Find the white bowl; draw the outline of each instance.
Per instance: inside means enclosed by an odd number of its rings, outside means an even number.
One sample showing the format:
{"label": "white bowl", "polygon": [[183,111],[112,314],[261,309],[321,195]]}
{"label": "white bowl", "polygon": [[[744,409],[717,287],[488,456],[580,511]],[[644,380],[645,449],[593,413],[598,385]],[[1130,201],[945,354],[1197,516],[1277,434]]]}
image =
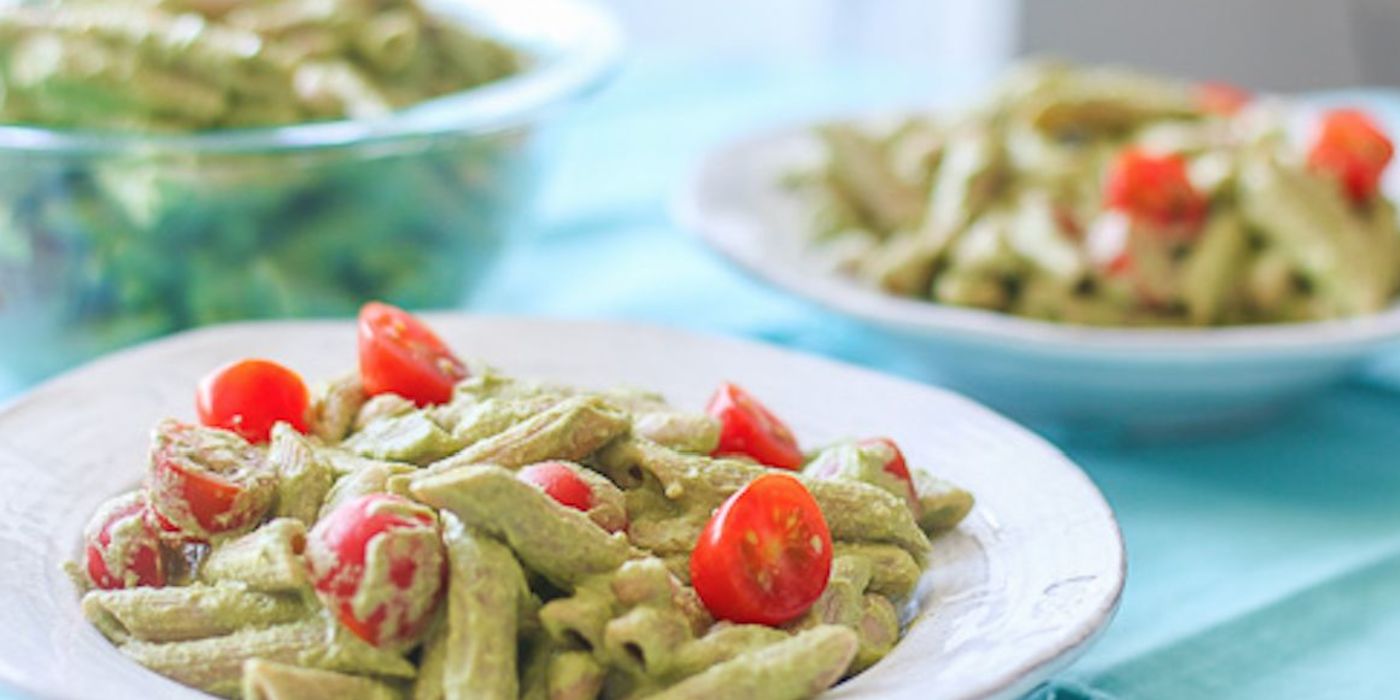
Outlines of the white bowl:
{"label": "white bowl", "polygon": [[676,197],[673,209],[680,224],[756,277],[870,325],[872,346],[925,358],[932,377],[1024,421],[1158,433],[1216,427],[1261,417],[1344,379],[1377,350],[1400,339],[1400,306],[1363,318],[1303,323],[1207,328],[1112,328],[1073,326],[887,295],[835,273],[809,243],[807,218],[798,197],[781,185],[783,176],[819,157],[820,147],[807,124],[736,140],[711,152]]}
{"label": "white bowl", "polygon": [[[463,353],[495,363],[509,372],[597,387],[625,384],[660,389],[678,405],[699,407],[717,382],[728,379],[743,383],[786,418],[808,446],[848,435],[889,435],[899,442],[912,462],[966,486],[977,495],[977,506],[959,530],[936,541],[931,565],[918,590],[909,633],[886,660],[830,693],[839,698],[1013,698],[1027,692],[1081,653],[1112,616],[1124,581],[1124,547],[1113,514],[1090,480],[1056,449],[1018,426],[959,396],[849,366],[760,345],[631,325],[438,315],[430,320],[446,340]],[[312,378],[332,377],[354,365],[354,327],[350,322],[276,322],[224,326],[185,334],[122,352],[58,378],[0,410],[0,561],[0,682],[22,693],[68,697],[192,698],[200,695],[128,661],[82,618],[75,589],[58,567],[78,553],[83,523],[100,501],[139,482],[149,429],[160,417],[192,415],[192,389],[201,374],[224,361],[249,356],[277,358]]]}

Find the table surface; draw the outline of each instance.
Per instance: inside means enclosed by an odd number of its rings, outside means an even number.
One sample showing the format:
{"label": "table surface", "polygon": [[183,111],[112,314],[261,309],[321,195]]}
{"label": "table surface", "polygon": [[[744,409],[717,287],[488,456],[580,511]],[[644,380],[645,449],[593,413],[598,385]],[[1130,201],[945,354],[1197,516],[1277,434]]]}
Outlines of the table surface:
{"label": "table surface", "polygon": [[[1140,444],[1061,434],[1050,436],[1096,480],[1120,517],[1129,551],[1129,580],[1120,613],[1100,642],[1079,663],[1036,694],[1045,698],[1333,698],[1393,697],[1400,684],[1400,607],[1393,605],[1400,576],[1400,357],[1368,375],[1253,433],[1186,443]],[[770,341],[937,383],[919,360],[871,343],[853,324],[749,279],[673,225],[667,212],[668,200],[705,149],[750,129],[845,111],[957,100],[976,88],[950,69],[947,75],[912,74],[893,66],[718,62],[652,54],[629,62],[612,85],[553,129],[550,168],[533,224],[518,238],[469,306],[486,312],[631,319]],[[1369,92],[1356,97],[1384,109],[1389,96]],[[0,398],[19,389],[0,380]]]}

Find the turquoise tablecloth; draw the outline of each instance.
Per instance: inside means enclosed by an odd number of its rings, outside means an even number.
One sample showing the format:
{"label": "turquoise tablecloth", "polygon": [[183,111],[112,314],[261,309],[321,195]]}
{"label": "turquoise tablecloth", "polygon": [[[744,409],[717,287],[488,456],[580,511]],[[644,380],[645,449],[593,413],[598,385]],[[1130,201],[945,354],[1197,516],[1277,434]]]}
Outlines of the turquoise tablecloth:
{"label": "turquoise tablecloth", "polygon": [[[1064,435],[1051,435],[1097,481],[1118,513],[1128,542],[1130,575],[1120,614],[1097,647],[1040,693],[1052,698],[1359,698],[1400,697],[1400,420],[1400,395],[1386,376],[1339,389],[1260,433],[1187,445],[1108,444]],[[628,66],[614,84],[557,129],[551,170],[532,231],[520,238],[472,304],[484,311],[634,319],[768,340],[935,382],[918,360],[877,344],[846,321],[751,281],[670,224],[666,202],[688,169],[709,145],[750,128],[851,109],[914,103],[931,95],[954,100],[973,88],[954,76],[917,76],[878,66],[728,65],[658,58]]]}

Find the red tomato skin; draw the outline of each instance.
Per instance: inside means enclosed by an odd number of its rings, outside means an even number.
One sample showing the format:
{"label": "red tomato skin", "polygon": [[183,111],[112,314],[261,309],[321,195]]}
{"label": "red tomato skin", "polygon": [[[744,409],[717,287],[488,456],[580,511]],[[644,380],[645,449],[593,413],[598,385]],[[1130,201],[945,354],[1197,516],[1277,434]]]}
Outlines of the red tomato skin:
{"label": "red tomato skin", "polygon": [[360,311],[358,325],[358,346],[361,380],[367,395],[372,396],[385,393],[395,393],[421,406],[444,403],[451,399],[453,386],[469,375],[466,366],[426,324],[402,309],[379,302],[368,302]]}
{"label": "red tomato skin", "polygon": [[1378,194],[1382,174],[1395,154],[1393,143],[1380,127],[1363,111],[1352,109],[1336,109],[1325,114],[1317,137],[1308,155],[1309,166],[1319,172],[1325,173],[1338,179],[1351,202],[1359,205],[1367,203]]}
{"label": "red tomato skin", "polygon": [[861,446],[882,446],[892,455],[883,467],[885,472],[898,478],[904,482],[907,488],[907,499],[912,511],[918,515],[918,498],[906,460],[902,452],[894,441],[887,437],[879,437],[860,440]]}
{"label": "red tomato skin", "polygon": [[833,556],[829,530],[819,507],[805,487],[792,475],[776,472],[761,475],[730,497],[713,515],[698,539],[690,561],[692,584],[709,612],[718,619],[777,626],[802,616],[817,600],[828,584]]}
{"label": "red tomato skin", "polygon": [[[424,632],[444,594],[447,571],[447,556],[438,534],[436,519],[431,510],[399,496],[388,494],[369,494],[344,504],[315,524],[307,537],[306,556],[315,591],[348,630],[372,645],[394,647],[410,644]],[[391,550],[400,557],[388,563],[385,580],[365,581],[367,556],[375,540],[386,537],[400,539],[403,546]],[[354,599],[361,588],[368,585],[393,589],[377,607],[363,615],[354,611]],[[392,617],[395,622],[391,629],[384,629]]]}
{"label": "red tomato skin", "polygon": [[586,512],[594,506],[594,497],[591,489],[585,481],[565,465],[554,462],[546,462],[525,467],[516,474],[518,478],[538,487],[555,500],[563,505]]}
{"label": "red tomato skin", "polygon": [[[98,588],[106,590],[122,589],[131,586],[163,587],[166,581],[158,533],[152,527],[148,519],[148,509],[144,494],[136,493],[114,499],[101,507],[85,531],[85,562],[89,580]],[[113,550],[113,536],[114,527],[124,521],[131,521],[135,527],[125,533],[135,541],[121,543]],[[108,561],[111,555],[125,556],[125,560],[116,562]],[[127,573],[133,574],[128,582]]]}
{"label": "red tomato skin", "polygon": [[1104,198],[1105,206],[1125,213],[1136,223],[1144,224],[1160,232],[1189,235],[1198,232],[1207,214],[1208,200],[1190,183],[1185,161],[1179,154],[1153,155],[1138,149],[1129,148],[1123,151],[1109,169],[1105,183]]}
{"label": "red tomato skin", "polygon": [[[215,535],[236,533],[256,525],[270,507],[277,483],[270,473],[260,471],[261,454],[231,431],[218,434],[221,429],[203,428],[165,420],[156,429],[152,447],[147,487],[152,521],[168,542],[204,542]],[[194,461],[193,455],[198,449],[197,440],[219,440],[233,449],[246,448],[242,458],[255,468],[225,476],[203,468]]]}
{"label": "red tomato skin", "polygon": [[253,443],[267,443],[273,425],[280,421],[288,423],[299,432],[306,432],[310,398],[306,385],[297,373],[275,362],[261,359],[246,359],[230,363],[205,376],[199,384],[196,394],[197,415],[203,425],[231,430]]}
{"label": "red tomato skin", "polygon": [[726,381],[719,386],[707,405],[706,412],[720,422],[720,439],[712,456],[747,456],[766,466],[791,470],[800,469],[804,457],[796,440],[788,426],[742,388]]}
{"label": "red tomato skin", "polygon": [[1195,97],[1198,107],[1205,112],[1222,116],[1234,116],[1253,100],[1253,95],[1248,91],[1238,86],[1229,83],[1217,81],[1208,81],[1197,84]]}

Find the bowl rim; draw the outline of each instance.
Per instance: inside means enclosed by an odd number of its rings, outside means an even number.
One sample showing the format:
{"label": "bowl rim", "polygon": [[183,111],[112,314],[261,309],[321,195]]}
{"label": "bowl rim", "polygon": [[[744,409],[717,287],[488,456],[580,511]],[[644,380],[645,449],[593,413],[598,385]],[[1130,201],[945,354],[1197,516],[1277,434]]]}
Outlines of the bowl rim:
{"label": "bowl rim", "polygon": [[[1284,323],[1202,327],[1108,327],[1064,324],[998,312],[889,295],[798,260],[780,260],[758,242],[773,233],[750,208],[719,191],[715,184],[735,180],[734,171],[757,171],[761,155],[802,140],[817,125],[831,120],[819,117],[743,134],[712,147],[699,160],[672,195],[670,211],[677,224],[757,280],[857,319],[932,337],[949,337],[982,342],[1017,343],[1043,354],[1076,357],[1088,353],[1137,359],[1211,360],[1226,356],[1306,356],[1346,349],[1364,350],[1400,339],[1400,299],[1380,312],[1349,318]],[[888,110],[871,114],[848,114],[841,118],[848,120],[889,116]],[[762,173],[776,187],[780,173],[770,169]]]}
{"label": "bowl rim", "polygon": [[510,16],[529,19],[529,38],[535,46],[521,46],[525,38],[490,34],[531,58],[520,72],[494,81],[424,101],[375,119],[343,119],[261,127],[221,129],[187,133],[158,133],[137,131],[64,129],[22,124],[0,124],[0,150],[73,155],[142,154],[154,152],[272,152],[337,147],[463,132],[491,132],[515,126],[571,98],[582,96],[601,86],[618,68],[625,45],[622,29],[614,14],[592,0],[435,0],[443,10],[487,21]]}

